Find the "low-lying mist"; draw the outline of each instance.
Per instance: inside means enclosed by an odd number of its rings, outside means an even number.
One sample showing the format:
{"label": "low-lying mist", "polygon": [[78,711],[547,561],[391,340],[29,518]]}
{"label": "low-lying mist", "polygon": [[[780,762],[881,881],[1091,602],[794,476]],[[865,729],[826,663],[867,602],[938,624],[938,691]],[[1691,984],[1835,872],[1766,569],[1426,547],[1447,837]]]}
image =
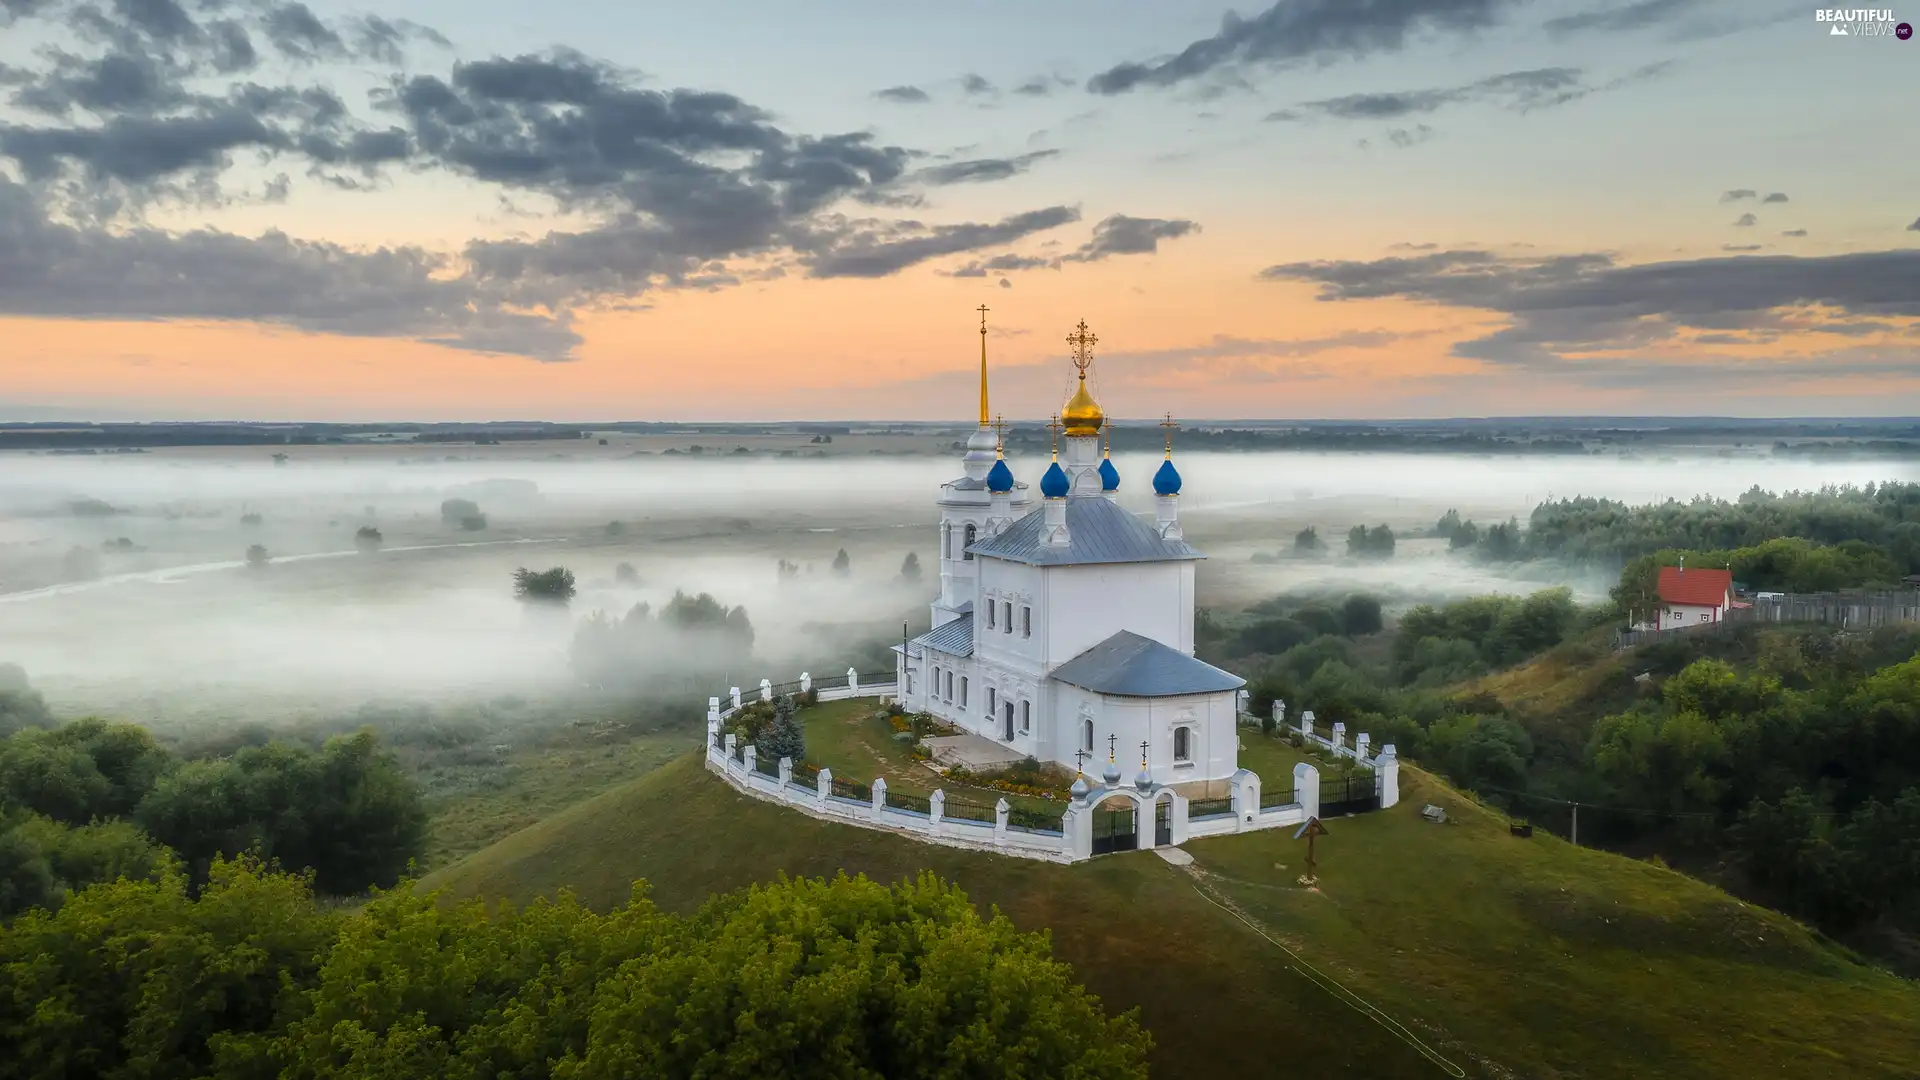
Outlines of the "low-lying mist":
{"label": "low-lying mist", "polygon": [[[839,672],[899,636],[902,619],[923,630],[938,576],[934,528],[938,484],[960,473],[952,454],[870,455],[848,441],[823,458],[705,452],[698,456],[564,443],[495,447],[286,447],[284,464],[260,447],[91,456],[9,455],[0,461],[0,661],[18,662],[63,712],[100,708],[151,721],[215,697],[268,711],[405,696],[469,697],[564,690],[578,683],[568,652],[578,624],[595,610],[622,617],[641,603],[658,612],[678,590],[746,609],[753,631],[751,659],[722,675],[736,685]],[[1484,565],[1447,554],[1445,541],[1421,537],[1448,508],[1488,523],[1526,514],[1546,497],[1595,496],[1638,502],[1917,477],[1913,464],[1682,455],[1660,458],[1247,453],[1178,455],[1187,538],[1210,555],[1199,571],[1202,604],[1236,606],[1278,593],[1375,593],[1392,609],[1420,602],[1565,584],[1592,600],[1613,583],[1607,568]],[[579,586],[566,618],[532,611],[512,595],[513,569],[570,568]],[[1349,526],[1389,524],[1400,537],[1392,559],[1359,561],[1343,556]],[[1149,479],[1159,455],[1118,455],[1123,506],[1150,515]],[[1294,533],[1312,525],[1329,549],[1310,558],[1293,554]],[[665,675],[657,691],[696,702],[725,688],[676,684]],[[1044,460],[1013,461],[1017,477],[1035,485]],[[902,573],[909,552],[920,561],[917,580]]]}

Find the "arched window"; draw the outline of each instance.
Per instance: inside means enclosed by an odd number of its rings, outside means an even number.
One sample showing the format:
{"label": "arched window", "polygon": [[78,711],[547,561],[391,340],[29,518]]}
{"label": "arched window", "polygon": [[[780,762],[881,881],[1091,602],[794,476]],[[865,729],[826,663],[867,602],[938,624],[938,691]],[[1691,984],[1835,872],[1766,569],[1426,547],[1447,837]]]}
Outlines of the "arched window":
{"label": "arched window", "polygon": [[1005,601],[1003,604],[1005,632],[1010,634],[1013,628],[1013,614],[1011,601]]}
{"label": "arched window", "polygon": [[953,674],[951,670],[944,672],[944,691],[943,696],[945,700],[951,701],[953,694]]}
{"label": "arched window", "polygon": [[966,524],[964,532],[963,560],[973,561],[974,555],[970,548],[974,544],[977,533],[976,525]]}
{"label": "arched window", "polygon": [[951,525],[943,522],[941,529],[942,558],[950,560],[952,556],[951,545]]}
{"label": "arched window", "polygon": [[1174,730],[1174,749],[1173,756],[1176,761],[1182,762],[1191,761],[1191,729],[1182,725]]}
{"label": "arched window", "polygon": [[960,677],[959,690],[958,705],[963,708],[967,706],[968,690],[968,678],[964,675]]}
{"label": "arched window", "polygon": [[990,685],[987,690],[986,712],[990,715],[997,713],[996,700],[996,689]]}
{"label": "arched window", "polygon": [[1091,718],[1082,720],[1081,749],[1090,752],[1094,750],[1094,725]]}
{"label": "arched window", "polygon": [[1020,701],[1020,729],[1023,734],[1030,733],[1031,727],[1031,713],[1030,702],[1026,700]]}

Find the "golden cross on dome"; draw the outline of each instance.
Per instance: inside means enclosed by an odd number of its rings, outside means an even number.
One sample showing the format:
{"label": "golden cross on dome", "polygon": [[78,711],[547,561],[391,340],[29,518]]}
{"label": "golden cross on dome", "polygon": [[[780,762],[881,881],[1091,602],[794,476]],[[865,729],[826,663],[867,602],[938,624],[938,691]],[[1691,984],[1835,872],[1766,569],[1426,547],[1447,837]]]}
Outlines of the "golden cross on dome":
{"label": "golden cross on dome", "polygon": [[1047,425],[1052,437],[1053,443],[1053,455],[1057,459],[1058,445],[1057,447],[1058,435],[1064,425],[1061,424],[1058,414],[1054,414]]}
{"label": "golden cross on dome", "polygon": [[1171,435],[1172,431],[1177,429],[1179,425],[1171,419],[1170,412],[1165,417],[1165,418],[1159,425],[1166,429],[1166,454],[1170,458],[1171,448]]}
{"label": "golden cross on dome", "polygon": [[1074,332],[1065,339],[1073,348],[1072,362],[1083,376],[1093,360],[1092,348],[1099,340],[1092,332],[1083,318],[1078,324]]}
{"label": "golden cross on dome", "polygon": [[1004,453],[1004,434],[1006,426],[1003,416],[996,414],[993,425],[996,431],[996,451]]}

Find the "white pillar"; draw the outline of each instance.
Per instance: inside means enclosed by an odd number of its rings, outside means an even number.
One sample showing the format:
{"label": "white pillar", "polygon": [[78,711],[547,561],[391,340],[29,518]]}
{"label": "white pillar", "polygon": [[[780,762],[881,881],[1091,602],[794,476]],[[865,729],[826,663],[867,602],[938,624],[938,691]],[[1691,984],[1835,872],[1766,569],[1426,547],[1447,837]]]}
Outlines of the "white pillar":
{"label": "white pillar", "polygon": [[832,774],[830,768],[822,768],[816,778],[816,801],[823,806],[831,793],[832,783]]}
{"label": "white pillar", "polygon": [[732,733],[727,733],[724,738],[724,752],[729,763],[732,762],[737,743],[737,736]]}
{"label": "white pillar", "polygon": [[810,673],[803,672],[799,679],[802,694],[808,694],[811,690],[811,678]]}
{"label": "white pillar", "polygon": [[995,816],[994,834],[996,843],[1004,843],[1007,837],[1010,817],[1010,805],[1006,799],[1002,797],[997,800],[995,807]]}
{"label": "white pillar", "polygon": [[742,706],[741,691],[739,687],[735,686],[730,688],[730,696],[732,707],[737,710]]}
{"label": "white pillar", "polygon": [[1241,769],[1236,775],[1236,780],[1230,792],[1232,798],[1237,831],[1243,830],[1254,823],[1260,810],[1261,778],[1250,770]]}
{"label": "white pillar", "polygon": [[707,725],[706,754],[710,757],[717,753],[719,749],[720,733],[720,722],[716,714],[710,714]]}
{"label": "white pillar", "polygon": [[944,804],[945,798],[943,789],[936,789],[929,798],[929,819],[932,830],[937,833],[942,831],[941,827],[944,814]]}
{"label": "white pillar", "polygon": [[793,774],[793,764],[791,758],[783,756],[779,760],[777,767],[779,783],[783,789],[791,782]]}
{"label": "white pillar", "polygon": [[1306,818],[1318,817],[1320,804],[1320,777],[1317,769],[1305,762],[1297,763],[1294,769],[1295,800],[1302,806]]}
{"label": "white pillar", "polygon": [[1184,843],[1190,838],[1189,823],[1189,800],[1176,791],[1172,795],[1171,820],[1171,833],[1170,844],[1176,846]]}
{"label": "white pillar", "polygon": [[1299,717],[1299,729],[1302,737],[1310,737],[1313,733],[1313,725],[1315,718],[1313,710],[1303,710]]}
{"label": "white pillar", "polygon": [[1386,809],[1396,805],[1399,800],[1398,781],[1398,765],[1396,752],[1394,744],[1386,744],[1382,749],[1375,766],[1380,786],[1381,809]]}
{"label": "white pillar", "polygon": [[759,694],[761,702],[771,702],[772,698],[772,685],[770,679],[763,678],[760,682],[759,687]]}
{"label": "white pillar", "polygon": [[716,696],[709,698],[707,707],[710,720],[718,720],[720,709],[720,698]]}
{"label": "white pillar", "polygon": [[1272,715],[1277,730],[1285,727],[1286,704],[1284,700],[1276,699],[1272,704]]}
{"label": "white pillar", "polygon": [[858,676],[856,670],[851,667],[847,671],[848,687],[850,692],[858,689]]}
{"label": "white pillar", "polygon": [[1244,713],[1248,711],[1250,703],[1250,692],[1243,688],[1237,692],[1237,712]]}
{"label": "white pillar", "polygon": [[1063,850],[1074,861],[1091,858],[1091,841],[1092,815],[1090,810],[1071,806],[1064,812],[1062,820]]}
{"label": "white pillar", "polygon": [[757,764],[757,745],[749,744],[743,750],[743,768],[750,778],[756,770]]}
{"label": "white pillar", "polygon": [[1345,745],[1345,733],[1346,727],[1344,722],[1335,722],[1332,726],[1332,736],[1331,740],[1333,752],[1337,755],[1341,752]]}
{"label": "white pillar", "polygon": [[874,820],[878,820],[880,814],[885,805],[885,797],[887,786],[884,777],[876,777],[871,788],[871,804],[870,815]]}
{"label": "white pillar", "polygon": [[1370,734],[1364,732],[1357,735],[1355,741],[1355,756],[1357,760],[1363,763],[1367,760],[1370,748]]}

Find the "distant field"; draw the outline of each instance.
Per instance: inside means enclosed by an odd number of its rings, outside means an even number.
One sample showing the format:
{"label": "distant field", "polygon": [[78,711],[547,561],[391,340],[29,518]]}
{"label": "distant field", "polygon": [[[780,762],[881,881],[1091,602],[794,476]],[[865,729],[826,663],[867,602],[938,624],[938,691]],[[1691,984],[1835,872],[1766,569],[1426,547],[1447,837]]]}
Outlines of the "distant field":
{"label": "distant field", "polygon": [[[1473,1077],[1909,1077],[1920,1036],[1920,990],[1850,959],[1792,922],[1666,869],[1568,845],[1542,833],[1527,841],[1509,836],[1504,823],[1413,768],[1402,770],[1407,801],[1389,812],[1332,821],[1319,849],[1321,888],[1298,887],[1305,848],[1282,831],[1191,842],[1199,878],[1144,852],[1063,867],[946,849],[804,817],[732,792],[690,754],[519,832],[425,879],[428,888],[521,901],[565,886],[598,907],[618,902],[642,878],[663,905],[686,910],[716,892],[782,874],[828,875],[843,869],[889,881],[929,869],[958,882],[978,904],[997,906],[1024,928],[1049,930],[1057,951],[1112,1008],[1138,1007],[1155,1038],[1157,1071],[1183,1077],[1204,1060],[1210,1074],[1435,1077],[1446,1073],[1385,1029],[1294,971],[1285,955],[1200,891],[1197,880],[1312,965],[1378,1007]],[[1418,816],[1424,802],[1445,804],[1455,823],[1434,827]]]}

